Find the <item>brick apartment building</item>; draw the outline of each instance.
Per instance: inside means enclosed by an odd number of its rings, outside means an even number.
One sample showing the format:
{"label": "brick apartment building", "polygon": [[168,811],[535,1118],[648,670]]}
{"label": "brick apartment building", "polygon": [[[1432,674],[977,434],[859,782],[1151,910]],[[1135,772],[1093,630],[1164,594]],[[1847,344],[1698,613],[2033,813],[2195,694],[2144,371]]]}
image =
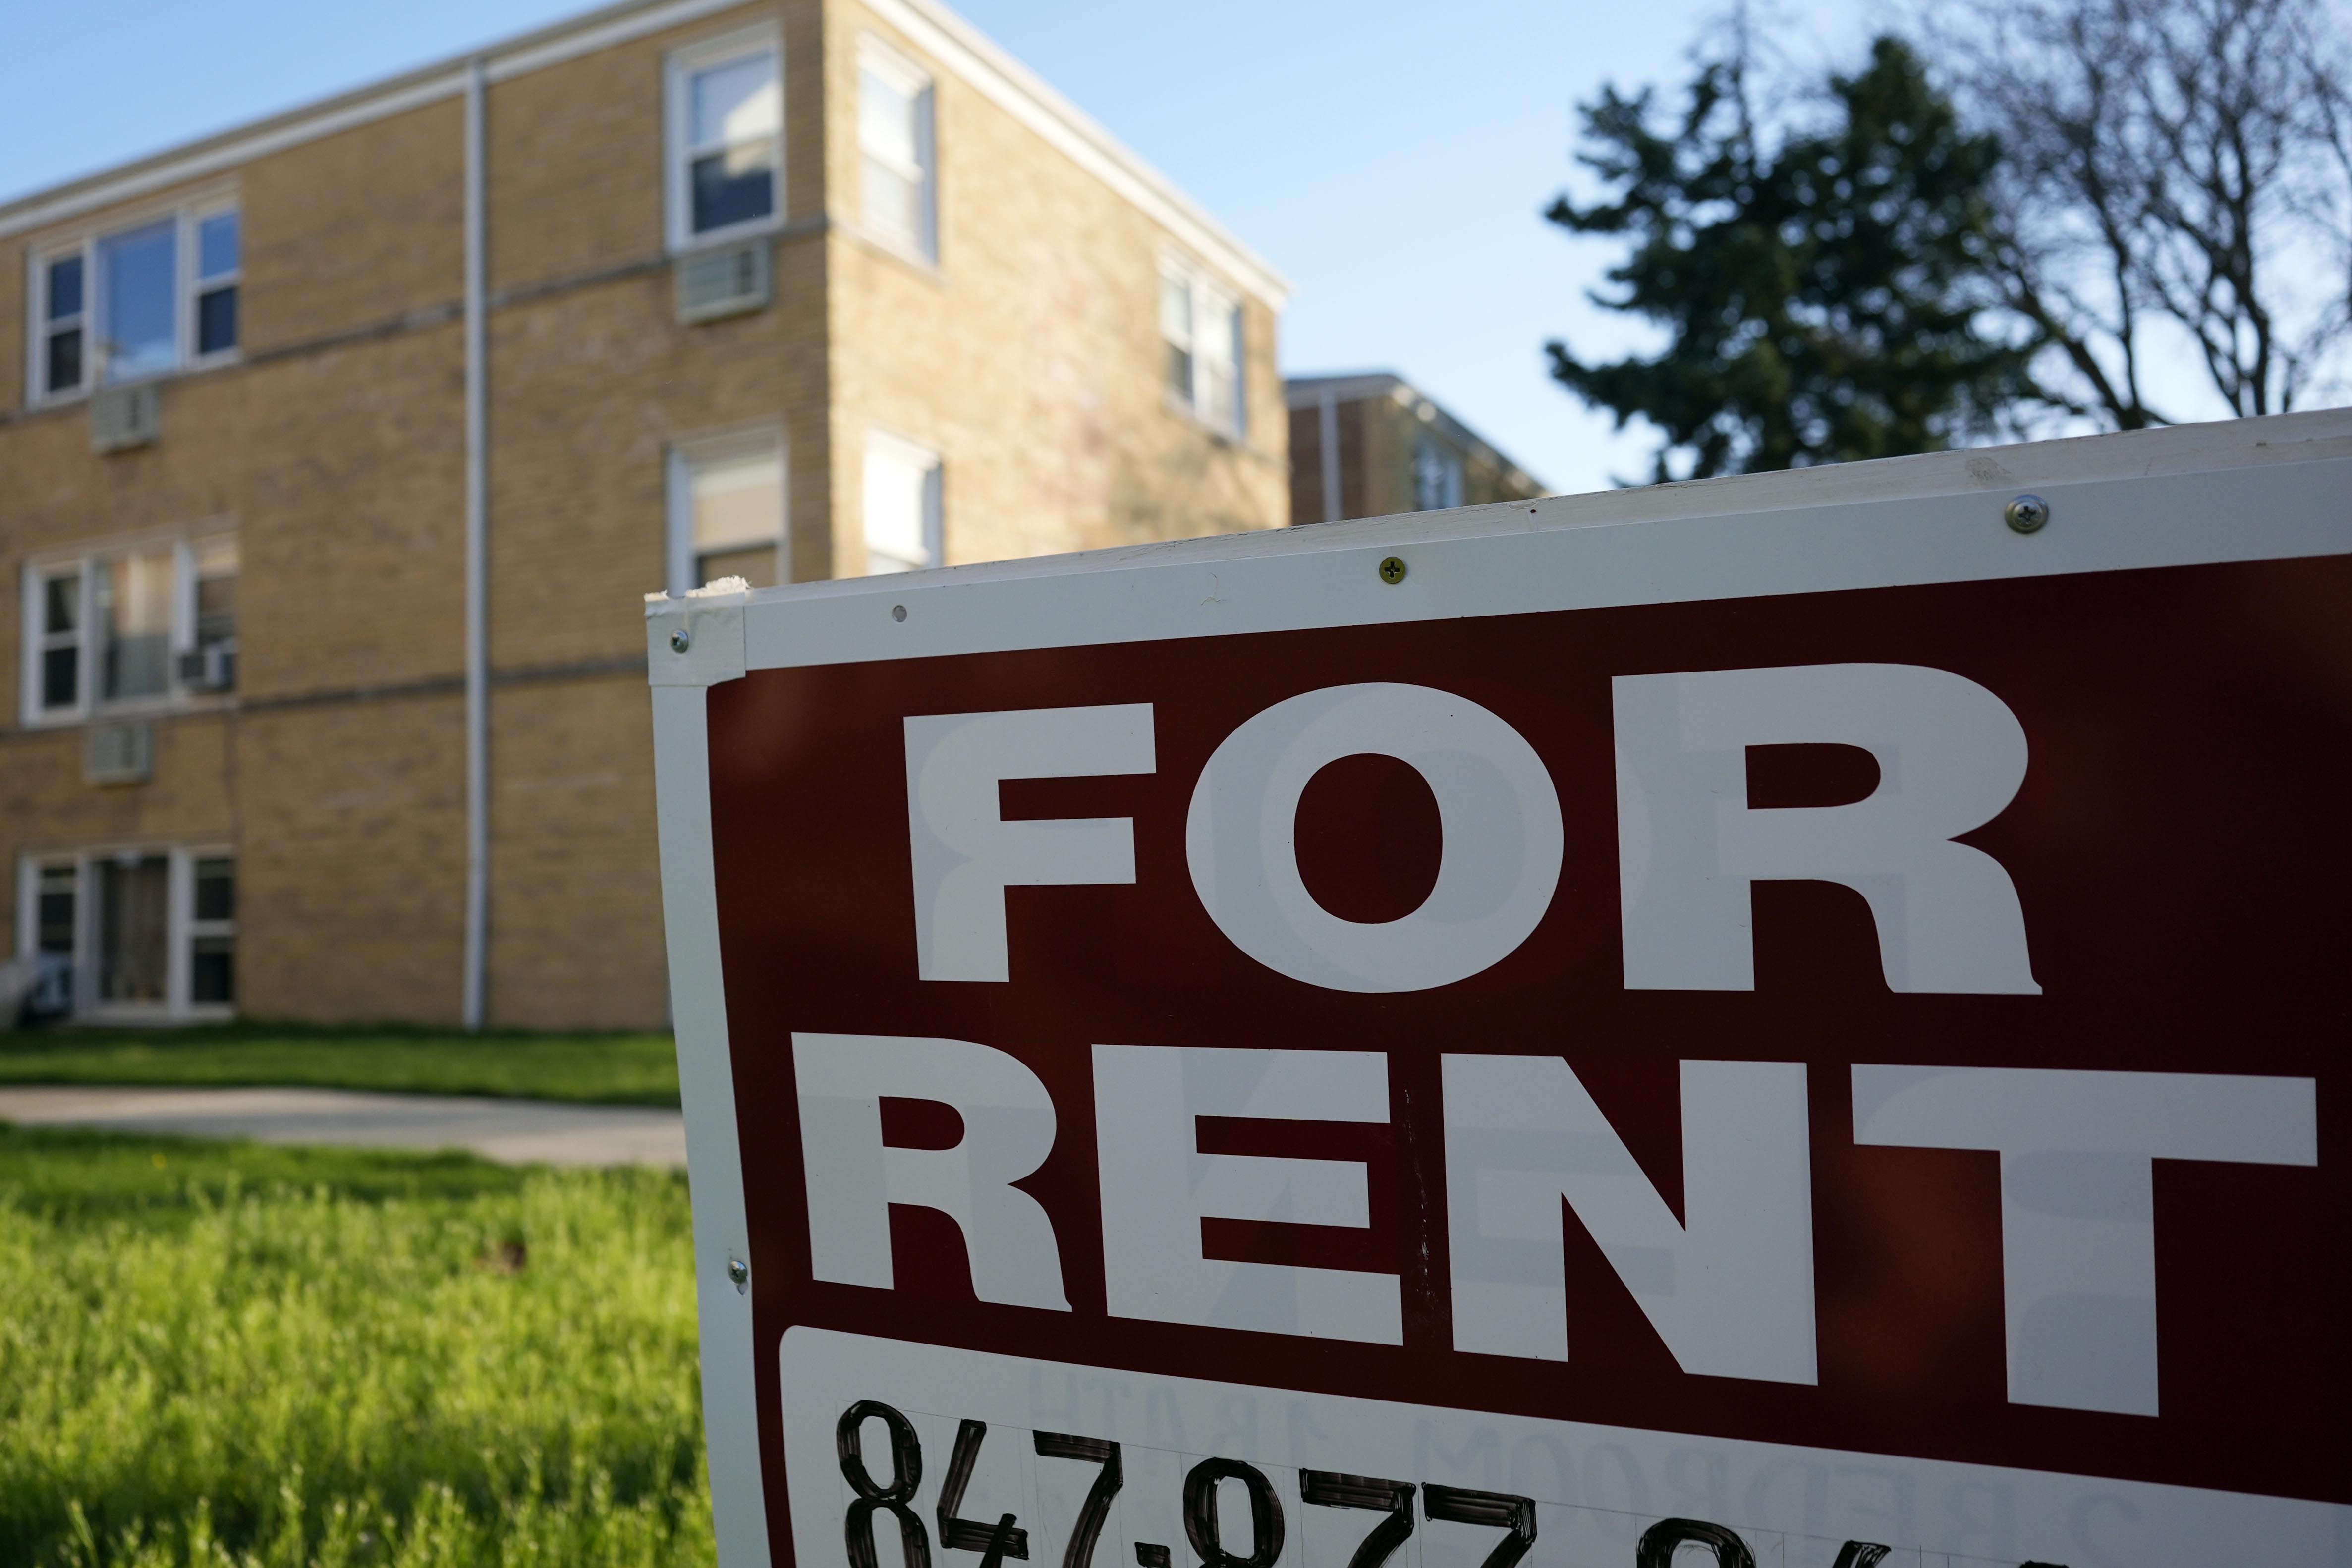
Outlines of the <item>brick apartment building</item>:
{"label": "brick apartment building", "polygon": [[1279,525],[1288,519],[1287,432],[1274,348],[1283,280],[1168,183],[935,0],[637,0],[0,206],[0,550],[22,592],[0,596],[0,655],[17,709],[0,736],[0,848],[16,879],[0,952],[40,958],[46,998],[90,1021],[262,1016],[651,1026],[666,1017],[641,594],[738,573],[758,584]]}
{"label": "brick apartment building", "polygon": [[1547,492],[1539,483],[1425,395],[1392,373],[1362,374],[1292,378],[1285,384],[1289,423],[1291,521],[1308,523],[1532,499]]}

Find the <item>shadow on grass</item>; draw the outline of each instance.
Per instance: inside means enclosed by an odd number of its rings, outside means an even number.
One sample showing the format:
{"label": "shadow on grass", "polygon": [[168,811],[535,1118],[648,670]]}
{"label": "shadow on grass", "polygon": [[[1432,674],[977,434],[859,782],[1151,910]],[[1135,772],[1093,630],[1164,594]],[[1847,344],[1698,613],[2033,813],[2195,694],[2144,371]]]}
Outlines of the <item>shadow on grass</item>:
{"label": "shadow on grass", "polygon": [[142,1030],[58,1028],[0,1035],[0,1084],[337,1088],[389,1092],[482,1095],[593,1103],[677,1107],[680,1102],[674,1045],[667,1033],[465,1033],[413,1026],[333,1026],[242,1022],[177,1029]]}
{"label": "shadow on grass", "polygon": [[320,1193],[367,1204],[393,1199],[465,1198],[519,1192],[531,1173],[526,1168],[501,1165],[457,1152],[416,1152],[221,1142],[69,1129],[28,1129],[0,1124],[0,1203],[21,1214],[67,1225],[103,1217],[134,1217],[168,1223],[174,1215],[215,1207],[233,1194]]}

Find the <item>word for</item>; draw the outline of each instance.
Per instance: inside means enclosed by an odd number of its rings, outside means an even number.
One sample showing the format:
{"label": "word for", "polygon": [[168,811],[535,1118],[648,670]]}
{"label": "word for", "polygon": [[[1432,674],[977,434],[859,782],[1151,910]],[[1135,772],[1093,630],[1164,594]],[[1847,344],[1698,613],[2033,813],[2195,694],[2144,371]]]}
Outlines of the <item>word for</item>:
{"label": "word for", "polygon": [[[1853,887],[1870,903],[1887,984],[1895,992],[2036,994],[2020,903],[2007,870],[1981,850],[1953,841],[2003,811],[2024,780],[2029,748],[2020,721],[1993,692],[1952,672],[1921,666],[1851,663],[1617,677],[1612,683],[1624,984],[1634,989],[1752,990],[1749,887],[1758,880],[1821,879]],[[1560,874],[1565,832],[1548,765],[1518,731],[1477,702],[1426,686],[1367,682],[1321,689],[1275,703],[1228,734],[1198,775],[1184,828],[1192,890],[1222,932],[1253,960],[1293,979],[1340,992],[1408,992],[1450,984],[1487,969],[1518,948],[1546,915]],[[904,737],[919,974],[926,981],[1009,982],[1005,888],[1135,882],[1132,818],[1003,820],[998,797],[1003,780],[1155,773],[1153,708],[1146,703],[906,717]],[[1416,769],[1435,798],[1444,838],[1438,878],[1420,908],[1384,923],[1346,921],[1318,905],[1298,872],[1293,832],[1302,793],[1322,767],[1360,753],[1393,757]],[[1778,744],[1835,744],[1865,749],[1878,762],[1879,785],[1864,800],[1829,807],[1749,808],[1746,751]]]}

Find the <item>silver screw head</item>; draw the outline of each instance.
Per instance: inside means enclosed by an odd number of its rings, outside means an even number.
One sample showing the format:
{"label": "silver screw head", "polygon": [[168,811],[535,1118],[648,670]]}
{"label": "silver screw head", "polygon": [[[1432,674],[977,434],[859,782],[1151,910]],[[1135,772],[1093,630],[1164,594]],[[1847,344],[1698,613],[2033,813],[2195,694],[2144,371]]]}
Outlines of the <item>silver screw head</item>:
{"label": "silver screw head", "polygon": [[691,641],[688,632],[685,628],[681,627],[672,631],[667,641],[674,653],[683,655],[688,650]]}
{"label": "silver screw head", "polygon": [[2009,527],[2018,533],[2028,534],[2040,531],[2050,521],[2051,511],[2049,504],[2040,496],[2029,493],[2017,496],[2009,502],[2004,510],[2004,516]]}
{"label": "silver screw head", "polygon": [[903,623],[908,619],[908,611],[904,605],[893,605],[891,611],[891,615],[894,621]]}
{"label": "silver screw head", "polygon": [[728,1277],[740,1293],[747,1288],[750,1273],[748,1263],[740,1257],[730,1257],[727,1265]]}

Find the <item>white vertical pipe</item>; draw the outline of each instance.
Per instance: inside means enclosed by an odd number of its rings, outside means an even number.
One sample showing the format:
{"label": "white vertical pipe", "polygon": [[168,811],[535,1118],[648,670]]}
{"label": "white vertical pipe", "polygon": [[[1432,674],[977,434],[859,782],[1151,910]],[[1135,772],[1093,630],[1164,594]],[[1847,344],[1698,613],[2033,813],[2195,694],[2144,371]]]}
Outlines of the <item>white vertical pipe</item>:
{"label": "white vertical pipe", "polygon": [[1324,521],[1335,521],[1343,520],[1336,393],[1328,386],[1320,395],[1318,434]]}
{"label": "white vertical pipe", "polygon": [[487,460],[485,79],[484,64],[478,56],[469,62],[464,100],[464,319],[466,480],[465,680],[467,855],[464,925],[463,1025],[469,1032],[484,1027],[486,1010],[489,875],[487,576]]}

